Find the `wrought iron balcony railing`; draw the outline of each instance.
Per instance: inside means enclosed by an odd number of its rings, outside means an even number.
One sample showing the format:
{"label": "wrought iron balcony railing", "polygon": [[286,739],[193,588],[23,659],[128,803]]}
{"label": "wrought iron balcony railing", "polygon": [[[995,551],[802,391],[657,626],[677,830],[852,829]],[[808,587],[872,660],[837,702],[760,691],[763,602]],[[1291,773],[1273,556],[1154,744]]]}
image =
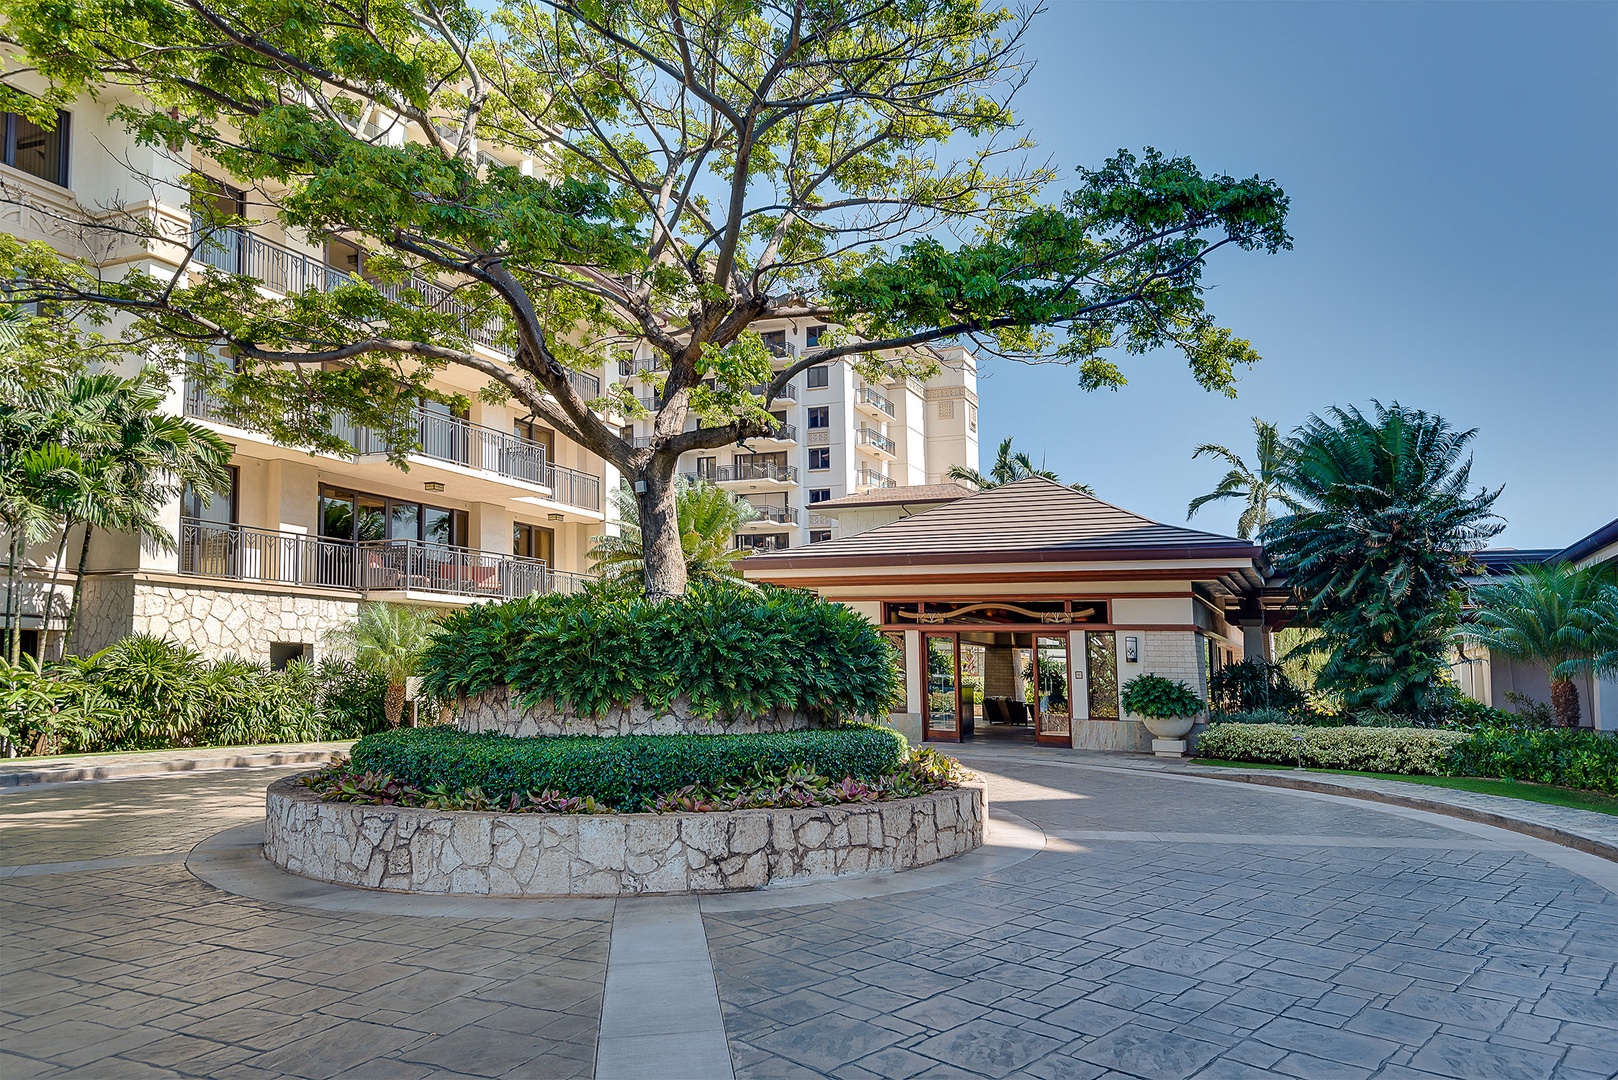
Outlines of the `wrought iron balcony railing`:
{"label": "wrought iron balcony railing", "polygon": [[715,465],[684,474],[689,479],[720,483],[740,481],[769,481],[783,483],[797,483],[798,467],[764,462],[753,462],[736,465]]}
{"label": "wrought iron balcony railing", "polygon": [[765,523],[794,524],[799,521],[799,514],[796,508],[788,506],[781,506],[752,504],[752,509],[758,513],[753,523]]}
{"label": "wrought iron balcony railing", "polygon": [[892,401],[867,387],[862,387],[857,393],[857,401],[891,418],[896,415],[896,408]]}
{"label": "wrought iron balcony railing", "polygon": [[866,468],[860,468],[856,474],[856,486],[883,488],[890,488],[896,486],[896,480]]}
{"label": "wrought iron balcony railing", "polygon": [[590,578],[552,569],[543,561],[498,553],[411,540],[347,541],[182,518],[179,541],[179,571],[182,575],[333,589],[361,593],[409,591],[442,595],[510,599],[540,593],[578,591]]}
{"label": "wrought iron balcony railing", "polygon": [[[197,261],[229,273],[255,278],[271,291],[289,295],[307,291],[330,292],[351,281],[362,280],[393,301],[454,316],[471,341],[509,358],[512,350],[502,342],[505,324],[499,316],[479,313],[455,297],[453,291],[414,274],[403,284],[390,284],[357,277],[321,260],[263,238],[249,230],[229,228],[206,229],[194,221],[193,233],[202,237],[196,253]],[[600,377],[587,372],[569,371],[568,378],[577,393],[587,401],[600,397]]]}
{"label": "wrought iron balcony railing", "polygon": [[739,534],[733,539],[736,550],[769,551],[784,550],[790,547],[790,539],[769,535],[761,535]]}
{"label": "wrought iron balcony railing", "polygon": [[895,441],[889,437],[872,428],[860,427],[858,431],[860,443],[874,448],[890,455],[896,455],[897,446]]}
{"label": "wrought iron balcony railing", "polygon": [[[459,418],[418,409],[413,412],[417,446],[408,453],[496,474],[551,489],[557,501],[594,510],[600,510],[600,478],[547,461],[544,444]],[[359,456],[387,455],[391,445],[382,434],[342,419],[334,423],[332,432],[354,446]],[[187,379],[183,406],[187,416],[207,420],[229,420],[220,408],[218,399],[198,382]]]}

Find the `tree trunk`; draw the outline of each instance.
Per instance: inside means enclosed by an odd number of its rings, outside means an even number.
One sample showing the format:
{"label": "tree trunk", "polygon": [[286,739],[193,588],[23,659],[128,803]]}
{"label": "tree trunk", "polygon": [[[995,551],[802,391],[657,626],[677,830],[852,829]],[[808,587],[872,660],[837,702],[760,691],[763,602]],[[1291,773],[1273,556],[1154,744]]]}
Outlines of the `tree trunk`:
{"label": "tree trunk", "polygon": [[[71,529],[75,522],[70,518],[65,521],[62,534],[52,564],[51,576],[43,608],[39,644],[39,658],[42,663],[45,659],[46,639],[50,620],[53,613],[58,580],[61,572]],[[58,657],[65,652],[65,635],[61,647],[58,651]]]}
{"label": "tree trunk", "polygon": [[390,729],[399,727],[405,702],[406,686],[403,682],[390,682],[387,687],[384,698],[384,715]]}
{"label": "tree trunk", "polygon": [[637,492],[642,542],[643,576],[646,597],[652,601],[682,596],[687,584],[686,563],[676,511],[675,491],[671,467],[667,476],[654,466],[645,470],[631,481],[645,487]]}
{"label": "tree trunk", "polygon": [[21,607],[19,590],[18,569],[21,552],[22,533],[20,528],[12,533],[7,570],[7,593],[5,611],[7,629],[6,650],[5,656],[10,663],[16,664],[20,657]]}
{"label": "tree trunk", "polygon": [[1551,684],[1551,696],[1556,725],[1560,728],[1577,728],[1580,723],[1580,704],[1577,686],[1571,679],[1552,679]]}
{"label": "tree trunk", "polygon": [[63,633],[63,653],[65,656],[69,641],[73,638],[80,606],[91,541],[92,526],[86,522],[78,561],[75,574],[73,594]]}

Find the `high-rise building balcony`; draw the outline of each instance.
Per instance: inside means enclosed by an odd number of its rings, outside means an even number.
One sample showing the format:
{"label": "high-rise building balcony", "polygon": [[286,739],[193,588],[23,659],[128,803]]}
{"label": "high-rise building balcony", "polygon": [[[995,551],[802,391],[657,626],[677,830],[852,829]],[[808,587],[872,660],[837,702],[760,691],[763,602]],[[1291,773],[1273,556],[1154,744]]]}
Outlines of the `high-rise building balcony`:
{"label": "high-rise building balcony", "polygon": [[[407,456],[456,465],[550,490],[555,501],[596,511],[601,510],[600,478],[548,461],[544,445],[518,435],[418,408],[413,413],[417,446],[407,452]],[[360,458],[388,455],[392,444],[380,433],[341,419],[333,425],[332,432],[354,446]],[[231,423],[214,395],[198,382],[187,379],[183,406],[186,416],[216,422]]]}
{"label": "high-rise building balcony", "polygon": [[861,426],[857,431],[858,442],[861,447],[869,450],[880,456],[891,458],[897,458],[897,445],[894,440],[873,428]]}
{"label": "high-rise building balcony", "polygon": [[412,540],[351,541],[182,518],[179,540],[179,573],[189,576],[338,590],[366,596],[417,593],[437,598],[512,599],[539,593],[576,592],[590,579],[585,576],[554,570],[543,561],[506,554]]}
{"label": "high-rise building balcony", "polygon": [[751,462],[739,464],[715,465],[684,474],[689,480],[703,480],[713,483],[728,484],[732,483],[751,484],[762,486],[796,484],[798,480],[798,470],[796,466],[777,464],[773,462]]}
{"label": "high-rise building balcony", "polygon": [[855,482],[857,487],[878,488],[890,488],[896,486],[897,480],[862,466],[856,473],[856,478]]}
{"label": "high-rise building balcony", "polygon": [[893,419],[896,415],[896,408],[893,402],[887,398],[867,387],[861,387],[856,394],[855,401],[856,408],[864,412],[882,417],[884,419]]}
{"label": "high-rise building balcony", "polygon": [[788,524],[796,524],[799,520],[799,512],[795,507],[787,506],[750,504],[758,516],[743,527]]}
{"label": "high-rise building balcony", "polygon": [[[194,222],[193,232],[204,235],[195,255],[197,261],[228,273],[246,275],[258,280],[267,290],[289,296],[307,291],[329,292],[355,279],[351,273],[309,255],[265,239],[249,230],[230,228],[203,229]],[[470,340],[490,351],[509,359],[513,353],[502,341],[505,324],[501,316],[479,313],[453,295],[453,291],[414,274],[403,283],[384,283],[364,278],[365,282],[391,300],[456,317]],[[568,379],[577,393],[588,402],[601,395],[600,378],[593,373],[569,370]]]}

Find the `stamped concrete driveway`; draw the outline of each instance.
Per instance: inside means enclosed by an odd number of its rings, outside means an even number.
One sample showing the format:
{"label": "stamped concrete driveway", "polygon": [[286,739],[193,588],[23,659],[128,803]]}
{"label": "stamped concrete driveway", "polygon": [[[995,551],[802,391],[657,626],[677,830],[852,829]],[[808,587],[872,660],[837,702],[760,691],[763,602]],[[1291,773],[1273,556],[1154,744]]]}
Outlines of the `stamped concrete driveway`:
{"label": "stamped concrete driveway", "polygon": [[[285,771],[223,773],[21,789],[0,798],[0,1075],[324,1077],[869,1077],[1177,1077],[1586,1078],[1618,1075],[1618,867],[1537,840],[1414,811],[1117,767],[1117,760],[1026,751],[963,754],[989,781],[1003,837],[1032,822],[1044,842],[882,882],[830,902],[825,891],[784,891],[691,904],[687,930],[673,901],[570,902],[465,901],[424,904],[288,880],[260,862],[206,885],[185,861],[197,841],[260,819],[263,787]],[[674,1015],[698,992],[718,995],[712,1021],[641,1037],[653,1054],[610,1053],[617,1018]],[[695,941],[648,936],[660,924]],[[658,950],[662,963],[638,962],[639,949]]]}

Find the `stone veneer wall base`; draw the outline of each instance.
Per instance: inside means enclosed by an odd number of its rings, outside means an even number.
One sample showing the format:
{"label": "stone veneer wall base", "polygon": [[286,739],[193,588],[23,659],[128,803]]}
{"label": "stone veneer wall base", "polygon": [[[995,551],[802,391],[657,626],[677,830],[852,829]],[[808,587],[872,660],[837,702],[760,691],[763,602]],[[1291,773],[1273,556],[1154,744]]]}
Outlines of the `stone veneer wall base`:
{"label": "stone veneer wall base", "polygon": [[324,801],[291,776],[269,786],[264,851],[267,860],[291,873],[337,884],[400,892],[532,897],[596,897],[644,894],[705,893],[756,889],[771,885],[911,869],[970,851],[984,843],[987,803],[984,785],[976,782],[910,800],[803,809],[769,809],[706,813],[582,815],[504,814],[373,806]]}

